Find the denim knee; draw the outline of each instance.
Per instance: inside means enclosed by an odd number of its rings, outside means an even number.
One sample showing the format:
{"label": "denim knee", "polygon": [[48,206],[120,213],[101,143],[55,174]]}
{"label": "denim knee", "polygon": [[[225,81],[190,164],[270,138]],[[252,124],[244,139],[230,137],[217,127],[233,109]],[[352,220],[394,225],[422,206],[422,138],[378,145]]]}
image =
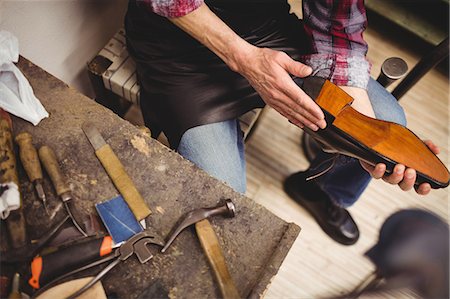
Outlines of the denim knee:
{"label": "denim knee", "polygon": [[192,162],[212,176],[226,183],[238,192],[243,193],[246,191],[246,172],[243,140],[243,136],[237,120],[226,121],[204,125],[192,128],[185,132],[182,137],[177,151],[185,158]]}
{"label": "denim knee", "polygon": [[378,119],[392,122],[406,126],[406,117],[403,108],[399,104],[395,97],[390,93],[374,79],[370,78],[368,86],[368,93],[376,118]]}

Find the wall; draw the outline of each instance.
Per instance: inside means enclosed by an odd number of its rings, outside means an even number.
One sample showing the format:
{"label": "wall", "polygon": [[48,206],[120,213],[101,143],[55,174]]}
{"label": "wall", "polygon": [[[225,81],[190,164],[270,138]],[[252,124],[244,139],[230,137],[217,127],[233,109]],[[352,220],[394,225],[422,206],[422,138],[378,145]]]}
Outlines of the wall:
{"label": "wall", "polygon": [[0,28],[11,32],[18,37],[19,41],[20,54],[52,74],[90,97],[94,95],[87,76],[86,63],[92,59],[122,25],[128,0],[61,0],[39,1],[20,1],[0,0]]}

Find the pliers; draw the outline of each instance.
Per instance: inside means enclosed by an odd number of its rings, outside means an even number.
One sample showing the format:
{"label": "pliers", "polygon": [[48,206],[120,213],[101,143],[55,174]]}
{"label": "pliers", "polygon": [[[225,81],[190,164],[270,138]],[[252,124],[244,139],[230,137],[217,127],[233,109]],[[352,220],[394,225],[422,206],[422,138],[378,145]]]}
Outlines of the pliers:
{"label": "pliers", "polygon": [[76,292],[67,298],[73,299],[79,296],[104,277],[107,273],[121,262],[126,260],[134,254],[137,256],[139,261],[143,264],[150,260],[153,256],[150,250],[147,246],[147,244],[154,244],[161,247],[164,246],[164,241],[159,235],[147,229],[135,235],[114,249],[111,254],[103,258],[65,274],[57,278],[39,290],[40,291],[32,296],[36,296],[55,284],[58,281],[72,275],[85,270],[109,261],[112,261],[88,283]]}

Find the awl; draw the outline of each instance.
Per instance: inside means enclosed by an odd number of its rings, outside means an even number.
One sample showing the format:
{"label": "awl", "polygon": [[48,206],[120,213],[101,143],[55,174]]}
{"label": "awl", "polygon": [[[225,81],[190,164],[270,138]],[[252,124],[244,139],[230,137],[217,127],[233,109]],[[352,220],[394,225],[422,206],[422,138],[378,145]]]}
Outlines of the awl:
{"label": "awl", "polygon": [[75,216],[77,210],[74,208],[73,199],[70,187],[67,185],[66,180],[61,171],[58,161],[54,152],[50,147],[46,146],[42,146],[39,150],[39,156],[45,169],[47,172],[53,184],[57,194],[62,201],[68,214],[72,221],[74,225],[84,236],[88,236],[88,235],[79,223],[76,218],[80,218]]}
{"label": "awl", "polygon": [[95,149],[95,153],[116,187],[127,203],[137,220],[140,221],[146,218],[151,212],[149,208],[139,192],[136,188],[133,182],[126,172],[122,164],[115,154],[112,149],[105,141],[99,132],[93,124],[89,122],[85,122],[82,127],[85,134],[94,148]]}
{"label": "awl", "polygon": [[42,184],[43,178],[41,166],[38,155],[37,151],[32,142],[32,137],[30,133],[26,132],[21,132],[16,136],[15,140],[19,147],[20,158],[23,166],[28,176],[30,181],[33,183],[38,197],[42,202],[47,215],[49,215],[46,199]]}

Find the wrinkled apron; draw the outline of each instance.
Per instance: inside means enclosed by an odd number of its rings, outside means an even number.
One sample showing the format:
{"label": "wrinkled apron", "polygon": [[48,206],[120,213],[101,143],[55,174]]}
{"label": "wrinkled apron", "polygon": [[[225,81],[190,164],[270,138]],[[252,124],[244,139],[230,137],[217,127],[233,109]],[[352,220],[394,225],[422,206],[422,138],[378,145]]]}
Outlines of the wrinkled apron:
{"label": "wrinkled apron", "polygon": [[[176,149],[184,132],[190,128],[201,125],[233,119],[255,108],[264,106],[264,102],[243,76],[230,70],[219,57],[166,19],[136,4],[135,0],[130,0],[125,22],[128,51],[137,63],[137,73],[141,91],[140,100],[142,113],[147,126],[152,127],[157,123],[168,138],[171,147]],[[257,0],[247,3],[241,0],[239,6],[227,0],[223,4],[212,1],[207,1],[208,6],[229,26],[244,39],[255,46],[270,48],[283,51],[295,59],[300,55],[305,53],[305,36],[302,23],[295,15],[289,13],[289,5],[280,1],[263,1],[259,4]]]}

